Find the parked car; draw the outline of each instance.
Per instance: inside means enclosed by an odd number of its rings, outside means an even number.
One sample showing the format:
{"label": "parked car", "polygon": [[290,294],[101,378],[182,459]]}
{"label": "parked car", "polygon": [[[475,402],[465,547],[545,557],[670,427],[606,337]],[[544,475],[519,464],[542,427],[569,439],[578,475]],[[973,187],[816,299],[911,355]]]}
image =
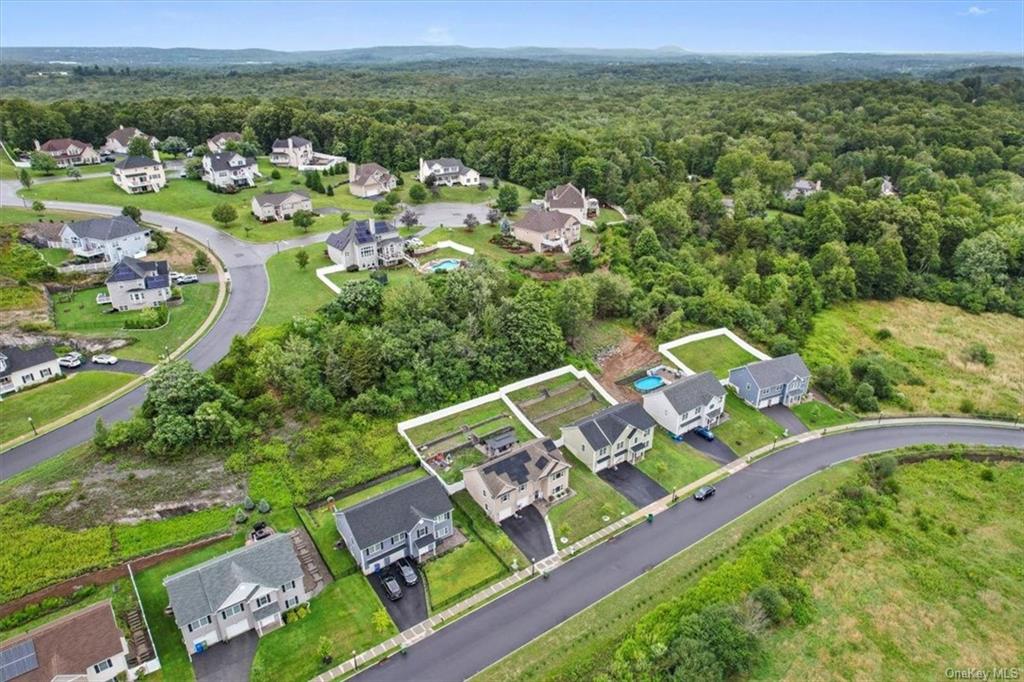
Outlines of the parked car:
{"label": "parked car", "polygon": [[402,597],[403,593],[397,581],[392,576],[387,576],[382,579],[382,583],[387,596],[392,601],[396,601]]}
{"label": "parked car", "polygon": [[396,564],[404,582],[408,586],[416,585],[418,581],[418,576],[416,572],[412,567],[408,561],[403,559]]}
{"label": "parked car", "polygon": [[77,352],[72,352],[58,358],[58,363],[60,367],[71,368],[79,367],[82,363],[82,355]]}
{"label": "parked car", "polygon": [[694,429],[694,433],[701,438],[709,442],[715,441],[715,436],[711,430],[705,427],[698,427]]}
{"label": "parked car", "polygon": [[111,299],[108,293],[98,293],[96,296],[96,304],[100,305],[109,304],[111,303]]}
{"label": "parked car", "polygon": [[176,284],[180,285],[194,283],[199,282],[198,275],[194,274],[179,274],[179,276],[174,280]]}
{"label": "parked car", "polygon": [[177,271],[170,271],[169,273],[169,277],[171,281],[175,281],[179,278],[183,276],[186,273],[182,273]]}
{"label": "parked car", "polygon": [[112,365],[116,364],[118,362],[118,358],[115,356],[107,354],[100,354],[92,357],[91,360],[95,364]]}
{"label": "parked car", "polygon": [[715,495],[716,490],[714,486],[708,485],[700,487],[694,494],[694,499],[698,501],[703,501]]}

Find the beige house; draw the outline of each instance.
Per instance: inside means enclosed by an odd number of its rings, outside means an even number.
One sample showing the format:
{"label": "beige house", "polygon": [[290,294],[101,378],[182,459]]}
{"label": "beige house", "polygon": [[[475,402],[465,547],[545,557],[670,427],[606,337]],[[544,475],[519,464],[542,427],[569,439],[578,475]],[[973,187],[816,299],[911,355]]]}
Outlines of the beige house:
{"label": "beige house", "polygon": [[310,196],[306,193],[295,191],[290,191],[279,193],[267,193],[254,197],[251,202],[253,214],[262,222],[266,222],[291,219],[298,211],[313,211],[313,206]]}
{"label": "beige house", "polygon": [[358,197],[371,197],[386,194],[397,187],[397,180],[387,169],[376,163],[357,164],[348,162],[349,192]]}
{"label": "beige house", "polygon": [[476,170],[465,166],[460,159],[452,158],[429,159],[425,160],[421,158],[417,175],[419,181],[425,183],[428,177],[432,177],[435,186],[480,186],[480,174]]}
{"label": "beige house", "polygon": [[112,270],[106,281],[110,302],[114,310],[127,311],[159,306],[171,298],[171,286],[169,276],[169,269],[167,261],[145,261],[130,257],[124,257]]}
{"label": "beige house", "polygon": [[69,138],[50,139],[42,145],[35,141],[36,150],[49,155],[56,161],[58,167],[65,168],[73,166],[96,164],[101,162],[100,154],[90,144]]}
{"label": "beige house", "polygon": [[586,197],[586,189],[578,189],[571,183],[560,185],[546,192],[542,205],[545,210],[561,212],[574,217],[582,223],[587,223],[599,214],[599,203],[596,199]]}
{"label": "beige house", "polygon": [[31,348],[21,348],[17,346],[8,346],[0,347],[0,396],[18,391],[31,386],[48,381],[63,374],[53,347],[49,345],[41,345]]}
{"label": "beige house", "polygon": [[579,219],[567,213],[535,209],[528,210],[524,216],[512,225],[513,236],[518,240],[530,244],[536,252],[559,250],[567,253],[573,244],[580,241],[580,235],[581,225]]}
{"label": "beige house", "polygon": [[488,460],[483,464],[465,469],[462,474],[466,489],[493,521],[497,523],[515,514],[520,510],[539,501],[551,503],[567,495],[569,491],[569,472],[571,465],[566,462],[551,439],[535,439]]}
{"label": "beige house", "polygon": [[132,194],[151,192],[158,192],[167,185],[167,181],[164,166],[160,160],[158,152],[154,151],[152,158],[141,156],[129,156],[115,163],[112,173],[112,177],[115,184],[127,193]]}
{"label": "beige house", "polygon": [[127,154],[131,141],[137,137],[141,137],[145,139],[149,142],[151,148],[155,148],[160,140],[145,133],[134,127],[126,127],[122,125],[118,128],[107,135],[105,142],[101,147],[100,152],[107,154]]}
{"label": "beige house", "polygon": [[633,464],[641,460],[652,447],[656,423],[639,404],[630,402],[612,406],[562,428],[563,445],[594,472],[614,467],[623,463]]}
{"label": "beige house", "polygon": [[276,139],[272,144],[270,162],[275,165],[298,168],[312,159],[313,155],[313,146],[310,140],[297,136],[291,136],[284,139]]}
{"label": "beige house", "polygon": [[207,146],[210,151],[216,153],[226,151],[227,144],[230,142],[242,142],[242,135],[237,132],[228,132],[221,132],[216,134],[207,140]]}

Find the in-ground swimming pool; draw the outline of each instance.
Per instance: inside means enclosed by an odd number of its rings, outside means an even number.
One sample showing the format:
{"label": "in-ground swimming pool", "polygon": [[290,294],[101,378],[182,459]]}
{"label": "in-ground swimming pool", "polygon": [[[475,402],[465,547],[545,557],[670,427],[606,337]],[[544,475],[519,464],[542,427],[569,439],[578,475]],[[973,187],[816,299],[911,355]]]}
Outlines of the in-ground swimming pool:
{"label": "in-ground swimming pool", "polygon": [[429,267],[432,272],[446,272],[457,269],[460,265],[461,261],[457,259],[447,258],[449,259],[444,259],[430,265]]}
{"label": "in-ground swimming pool", "polygon": [[633,385],[636,390],[642,393],[650,392],[664,385],[664,380],[659,376],[647,376],[635,381]]}

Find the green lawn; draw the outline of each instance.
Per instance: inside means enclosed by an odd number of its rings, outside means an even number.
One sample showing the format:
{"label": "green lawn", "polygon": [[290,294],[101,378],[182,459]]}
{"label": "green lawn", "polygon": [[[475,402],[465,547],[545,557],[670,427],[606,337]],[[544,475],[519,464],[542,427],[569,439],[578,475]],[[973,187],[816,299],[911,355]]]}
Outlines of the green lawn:
{"label": "green lawn", "polygon": [[544,390],[553,390],[571,383],[579,381],[577,377],[567,372],[546,381],[537,383],[531,385],[517,390],[508,394],[509,399],[517,404],[533,399],[541,397]]}
{"label": "green lawn", "polygon": [[29,285],[0,287],[0,311],[12,310],[27,311],[38,309],[38,313],[44,313],[47,307],[47,303],[42,290]]}
{"label": "green lawn", "polygon": [[[458,432],[462,426],[474,426],[473,431],[479,435],[490,433],[505,426],[513,426],[521,441],[533,439],[532,433],[512,414],[502,400],[495,400],[410,429],[407,434],[414,444],[418,446],[447,434],[456,435],[452,440],[462,439]],[[488,421],[484,424],[479,423],[501,415],[505,418]]]}
{"label": "green lawn", "polygon": [[[6,153],[0,150],[0,179],[18,179],[21,169],[13,165]],[[97,173],[110,173],[113,168],[113,163],[102,163],[98,164],[86,165],[77,167],[83,175]],[[67,177],[68,169],[59,169],[55,170],[48,176],[43,172],[29,169],[30,175],[36,179],[48,177]]]}
{"label": "green lawn", "polygon": [[418,480],[428,475],[426,471],[418,467],[412,470],[385,480],[359,491],[336,500],[336,506],[339,510],[347,508],[411,482]]}
{"label": "green lawn", "polygon": [[32,431],[28,418],[32,418],[37,428],[86,406],[132,381],[136,377],[129,373],[96,371],[79,373],[51,383],[26,390],[4,398],[0,408],[3,417],[0,421],[0,444]]}
{"label": "green lawn", "polygon": [[783,427],[756,409],[746,404],[731,391],[726,391],[726,408],[729,418],[714,429],[715,435],[732,448],[737,455],[743,455],[770,443],[777,437],[781,438],[784,431]]}
{"label": "green lawn", "polygon": [[739,346],[729,338],[723,335],[695,341],[670,349],[669,352],[695,372],[713,371],[718,378],[722,379],[728,377],[729,370],[757,360],[757,358]]}
{"label": "green lawn", "polygon": [[[398,284],[409,281],[419,276],[417,272],[410,267],[405,266],[383,270],[388,275],[388,284]],[[369,279],[373,271],[363,270],[364,271],[349,272],[343,271],[332,273],[327,276],[331,281],[340,286],[347,282]],[[317,284],[329,292],[323,283],[318,280]]]}
{"label": "green lawn", "polygon": [[670,492],[678,489],[718,469],[719,465],[686,443],[673,441],[670,436],[659,428],[655,432],[653,447],[636,466]]}
{"label": "green lawn", "polygon": [[115,352],[119,358],[155,363],[169,350],[173,351],[188,339],[201,325],[210,313],[216,301],[218,285],[210,283],[188,285],[181,288],[183,302],[179,305],[171,307],[168,323],[158,329],[146,330],[127,330],[123,328],[124,320],[139,313],[108,313],[110,305],[97,305],[95,301],[97,293],[106,292],[106,287],[77,291],[69,302],[54,301],[54,310],[57,329],[80,334],[108,337],[112,336],[135,339],[134,343]]}
{"label": "green lawn", "polygon": [[[324,244],[315,244],[283,251],[271,257],[266,264],[269,280],[269,295],[264,309],[258,323],[262,325],[275,325],[290,321],[294,316],[311,314],[334,298],[334,294],[316,277],[315,269],[333,264],[326,254]],[[295,260],[295,254],[301,249],[309,255],[309,261],[305,269],[300,269]]]}
{"label": "green lawn", "polygon": [[69,250],[60,248],[45,248],[39,249],[39,253],[47,263],[55,267],[59,266],[69,258],[71,252]]}
{"label": "green lawn", "polygon": [[[558,549],[573,543],[608,525],[634,510],[633,505],[613,488],[602,480],[575,457],[563,449],[562,454],[572,466],[569,476],[569,486],[576,494],[570,498],[553,506],[549,512],[548,516],[554,531]],[[567,538],[567,542],[562,541],[562,537]]]}
{"label": "green lawn", "polygon": [[509,571],[503,563],[475,533],[467,517],[460,507],[456,507],[453,512],[453,522],[456,528],[466,536],[467,540],[464,544],[438,558],[424,564],[423,571],[427,581],[431,611],[437,612],[463,599],[507,575]]}
{"label": "green lawn", "polygon": [[[254,682],[277,682],[281,680],[308,680],[352,655],[352,651],[361,652],[398,633],[393,623],[382,632],[374,626],[373,613],[385,609],[363,574],[348,575],[328,585],[323,592],[310,602],[310,614],[303,619],[294,621],[260,639],[249,677]],[[332,645],[335,661],[328,665],[323,664],[316,653],[321,637],[327,637]],[[165,673],[165,680],[179,680]]]}
{"label": "green lawn", "polygon": [[501,527],[490,519],[479,505],[475,502],[467,491],[460,491],[451,496],[452,502],[462,513],[466,522],[470,525],[473,531],[507,567],[512,568],[514,564],[518,569],[526,566],[526,557],[503,531]]}
{"label": "green lawn", "polygon": [[[561,382],[563,390],[540,401],[524,407],[519,405],[523,412],[546,436],[553,438],[560,437],[562,426],[573,423],[609,406],[609,405],[586,379],[576,379],[570,376],[574,385],[570,388],[565,388],[565,382]],[[541,420],[556,411],[588,399],[590,401],[561,413]],[[555,382],[562,378],[558,377]]]}
{"label": "green lawn", "polygon": [[[500,188],[495,188],[490,183],[487,190],[476,187],[465,187],[459,186],[451,187],[439,186],[436,198],[432,193],[428,192],[428,200],[424,203],[445,202],[486,203],[493,201],[497,198]],[[421,183],[416,179],[417,171],[406,171],[401,173],[404,184],[395,190],[403,202],[409,203],[408,194],[410,187]],[[501,185],[511,184],[517,188],[521,207],[529,203],[531,196],[530,190],[506,181],[501,181]]]}
{"label": "green lawn", "polygon": [[793,412],[808,429],[815,430],[838,425],[850,423],[857,421],[857,417],[853,414],[835,409],[829,405],[815,400],[811,400],[791,407]]}

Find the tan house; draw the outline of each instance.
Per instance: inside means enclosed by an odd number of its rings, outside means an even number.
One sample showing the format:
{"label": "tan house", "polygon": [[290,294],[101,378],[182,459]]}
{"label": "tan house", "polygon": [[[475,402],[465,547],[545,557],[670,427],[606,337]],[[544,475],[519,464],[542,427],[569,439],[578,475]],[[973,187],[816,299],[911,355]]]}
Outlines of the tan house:
{"label": "tan house", "polygon": [[822,184],[820,180],[815,181],[811,181],[805,178],[799,178],[793,184],[783,195],[786,200],[792,201],[808,197],[822,190]]}
{"label": "tan house", "polygon": [[164,260],[156,261],[145,261],[125,256],[112,270],[106,281],[107,290],[113,309],[122,311],[137,310],[161,305],[172,297],[168,263]]}
{"label": "tan house", "polygon": [[49,155],[56,161],[58,167],[65,168],[73,166],[96,164],[101,162],[100,154],[90,144],[69,138],[50,139],[41,146],[36,140],[35,144],[36,150]]}
{"label": "tan house", "polygon": [[349,182],[349,190],[352,195],[359,197],[371,197],[386,194],[397,187],[397,180],[387,169],[376,163],[357,164],[349,162],[348,166]]}
{"label": "tan house", "polygon": [[107,154],[127,154],[129,145],[134,138],[141,137],[145,139],[149,142],[151,148],[155,148],[160,140],[134,127],[126,127],[122,125],[106,136],[105,142],[101,147],[100,152]]}
{"label": "tan house", "polygon": [[638,403],[629,402],[609,407],[561,429],[564,446],[594,472],[615,467],[623,463],[633,464],[641,460],[652,447],[656,422]]}
{"label": "tan house", "polygon": [[277,193],[266,193],[253,198],[251,203],[253,215],[262,222],[266,222],[291,219],[298,211],[313,211],[311,198],[308,194],[296,191]]}
{"label": "tan house", "polygon": [[561,212],[574,217],[582,223],[586,223],[599,214],[599,203],[596,199],[586,197],[586,189],[578,189],[571,182],[546,191],[542,204],[545,210]]}
{"label": "tan house", "polygon": [[241,134],[237,132],[232,132],[221,132],[216,134],[207,140],[207,146],[210,151],[216,153],[226,151],[228,142],[241,142],[243,138]]}
{"label": "tan house", "polygon": [[127,193],[132,194],[151,192],[158,192],[167,185],[167,181],[164,167],[159,158],[158,152],[154,151],[152,157],[138,156],[129,156],[115,163],[112,173],[112,177],[115,184]]}
{"label": "tan house", "polygon": [[520,510],[539,501],[551,503],[567,495],[569,491],[569,472],[571,465],[566,462],[551,439],[536,439],[488,460],[483,464],[465,469],[462,474],[467,491],[493,521],[497,523],[515,514]]}
{"label": "tan house", "polygon": [[536,209],[528,210],[524,216],[512,225],[513,236],[518,240],[530,244],[536,252],[559,250],[568,252],[572,245],[580,240],[581,225],[579,219],[566,213]]}

